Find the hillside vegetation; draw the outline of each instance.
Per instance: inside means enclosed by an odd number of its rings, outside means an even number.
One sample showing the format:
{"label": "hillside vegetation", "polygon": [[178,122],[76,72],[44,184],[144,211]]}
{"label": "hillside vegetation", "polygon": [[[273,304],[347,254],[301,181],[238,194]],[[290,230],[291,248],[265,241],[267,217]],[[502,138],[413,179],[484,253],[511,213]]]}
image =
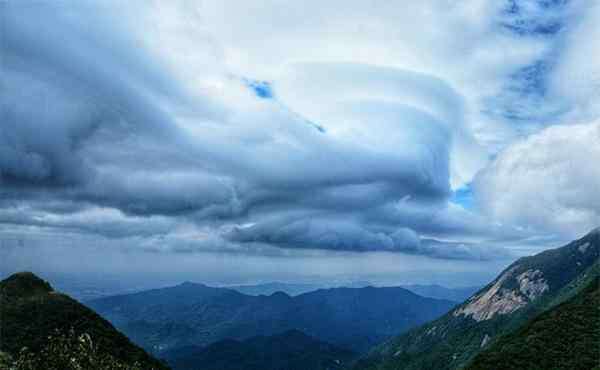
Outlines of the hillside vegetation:
{"label": "hillside vegetation", "polygon": [[560,248],[545,251],[536,255],[519,259],[508,267],[492,282],[453,310],[440,318],[397,337],[375,348],[357,364],[356,370],[420,370],[425,369],[448,370],[460,369],[470,363],[477,354],[492,345],[504,335],[517,330],[541,313],[551,309],[577,295],[600,272],[600,230],[596,229],[584,237]]}
{"label": "hillside vegetation", "polygon": [[310,337],[299,331],[293,330],[267,337],[263,336],[255,337],[243,341],[229,340],[220,341],[203,348],[199,347],[185,347],[164,353],[165,358],[174,370],[342,370],[357,354],[330,344],[322,342]]}
{"label": "hillside vegetation", "polygon": [[27,369],[59,369],[63,370],[74,369],[128,369],[160,370],[169,368],[132,343],[109,323],[93,311],[67,296],[54,291],[50,285],[31,273],[17,273],[0,282],[0,350],[3,354],[4,368]]}
{"label": "hillside vegetation", "polygon": [[489,348],[476,356],[468,370],[510,370],[514,369],[527,370],[547,369],[560,370],[588,370],[600,365],[600,281],[597,277],[590,282],[586,288],[567,301],[540,315],[518,330],[502,337]]}

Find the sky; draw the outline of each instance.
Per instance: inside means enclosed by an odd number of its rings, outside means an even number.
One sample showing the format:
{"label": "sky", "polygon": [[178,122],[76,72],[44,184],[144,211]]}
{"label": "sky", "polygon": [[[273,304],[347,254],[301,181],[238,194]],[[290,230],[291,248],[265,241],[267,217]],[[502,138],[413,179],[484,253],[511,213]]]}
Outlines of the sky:
{"label": "sky", "polygon": [[27,1],[0,1],[0,251],[2,275],[25,269],[46,273],[128,276],[165,281],[184,279],[211,282],[369,280],[378,283],[440,283],[451,286],[482,284],[516,258],[563,244],[600,225],[600,76],[600,0],[425,0],[417,2],[361,1],[161,1],[145,0]]}

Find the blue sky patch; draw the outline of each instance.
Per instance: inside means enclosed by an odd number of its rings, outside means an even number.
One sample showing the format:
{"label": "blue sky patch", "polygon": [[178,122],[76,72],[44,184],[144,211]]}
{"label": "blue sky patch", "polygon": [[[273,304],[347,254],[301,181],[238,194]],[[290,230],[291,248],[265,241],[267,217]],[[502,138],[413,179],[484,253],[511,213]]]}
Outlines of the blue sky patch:
{"label": "blue sky patch", "polygon": [[454,192],[450,200],[452,202],[461,206],[466,209],[472,209],[474,204],[474,198],[471,186],[470,184],[466,184]]}
{"label": "blue sky patch", "polygon": [[272,88],[270,82],[247,79],[244,79],[248,87],[253,90],[257,97],[264,99],[272,99],[274,96]]}

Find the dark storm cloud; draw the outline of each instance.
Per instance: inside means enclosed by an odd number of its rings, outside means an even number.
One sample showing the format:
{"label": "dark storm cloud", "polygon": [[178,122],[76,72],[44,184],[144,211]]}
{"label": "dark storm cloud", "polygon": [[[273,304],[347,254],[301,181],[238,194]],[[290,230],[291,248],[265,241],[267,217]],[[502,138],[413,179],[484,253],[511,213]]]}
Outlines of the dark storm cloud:
{"label": "dark storm cloud", "polygon": [[95,13],[93,22],[79,15],[96,10],[90,6],[67,3],[55,4],[39,2],[31,3],[3,2],[2,7],[2,88],[9,94],[3,94],[0,139],[1,148],[0,171],[4,185],[14,183],[20,186],[66,186],[88,182],[95,176],[95,168],[87,146],[98,143],[92,139],[107,134],[116,136],[137,133],[150,133],[168,137],[172,135],[171,121],[145,94],[148,90],[178,96],[177,88],[168,82],[130,40],[121,37],[114,31],[109,38],[104,36],[111,24],[111,19],[102,12]]}
{"label": "dark storm cloud", "polygon": [[[161,170],[177,171],[182,168],[190,169],[194,165],[179,151],[186,145],[157,98],[186,103],[183,91],[162,72],[133,40],[118,32],[120,25],[116,18],[118,14],[87,3],[6,3],[1,4],[3,12],[2,49],[3,64],[1,80],[3,89],[11,93],[3,95],[0,134],[0,176],[4,198],[60,198],[65,200],[102,204],[136,213],[166,213],[201,207],[202,201],[190,200],[189,187],[205,191],[192,176],[167,174],[161,183],[150,176],[141,176],[140,173],[156,174]],[[207,196],[217,199],[212,192],[206,192]]]}
{"label": "dark storm cloud", "polygon": [[414,251],[419,242],[417,235],[411,230],[405,229],[400,229],[391,234],[371,231],[356,222],[347,220],[335,219],[335,215],[316,217],[307,216],[303,217],[287,217],[283,215],[251,226],[235,227],[224,232],[224,237],[232,241],[245,243],[252,242],[259,242],[291,248],[318,248],[338,250],[364,251],[375,250],[402,251]]}

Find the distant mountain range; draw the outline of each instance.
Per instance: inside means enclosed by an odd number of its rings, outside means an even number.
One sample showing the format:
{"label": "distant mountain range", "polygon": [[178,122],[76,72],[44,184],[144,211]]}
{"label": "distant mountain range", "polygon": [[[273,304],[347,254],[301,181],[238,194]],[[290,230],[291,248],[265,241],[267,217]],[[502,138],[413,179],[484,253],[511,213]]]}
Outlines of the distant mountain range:
{"label": "distant mountain range", "polygon": [[[450,312],[440,318],[379,345],[354,367],[358,370],[381,370],[460,369],[473,363],[473,369],[577,369],[586,367],[566,367],[558,363],[549,367],[541,366],[543,362],[535,363],[535,359],[543,357],[559,360],[569,356],[589,355],[591,351],[600,350],[598,346],[598,306],[591,310],[584,305],[595,302],[597,278],[600,274],[600,229],[596,229],[584,237],[560,248],[545,251],[534,256],[519,259],[502,272],[495,280]],[[529,367],[497,365],[494,359],[502,359],[502,364],[511,364],[507,357],[521,355],[524,364],[529,363]],[[588,332],[577,333],[574,329],[587,325],[596,328]],[[555,320],[557,327],[553,328],[551,320]],[[589,339],[578,340],[577,336]],[[554,353],[550,350],[567,352]],[[522,347],[517,349],[511,343]]]}
{"label": "distant mountain range", "polygon": [[404,288],[422,296],[427,297],[448,300],[458,302],[462,302],[482,288],[481,286],[476,286],[457,288],[448,288],[437,284],[427,285],[420,285],[415,284],[411,285],[400,285]]}
{"label": "distant mountain range", "polygon": [[143,350],[132,343],[109,323],[88,308],[67,296],[57,292],[46,282],[31,273],[17,273],[0,282],[0,369],[13,369],[13,360],[18,364],[17,369],[127,369],[160,370],[169,368],[164,364],[153,358]]}
{"label": "distant mountain range", "polygon": [[[513,369],[600,370],[600,228],[563,247],[516,260],[489,284],[458,305],[451,301],[423,297],[403,288],[342,288],[320,289],[292,297],[282,292],[265,295],[246,295],[232,289],[210,287],[192,283],[93,300],[85,303],[104,316],[137,343],[153,352],[177,370],[403,370],[437,369],[442,370],[506,370]],[[91,369],[164,370],[169,368],[167,363],[152,357],[92,310],[63,294],[57,292],[45,281],[30,273],[17,273],[0,282],[0,369]],[[412,286],[413,290],[428,294],[449,295],[448,289],[435,286]]]}
{"label": "distant mountain range", "polygon": [[[357,282],[347,283],[342,286],[330,286],[323,284],[304,284],[273,282],[260,284],[228,286],[226,288],[235,290],[241,293],[249,295],[270,295],[277,292],[283,292],[291,296],[294,296],[320,289],[325,289],[339,287],[361,288],[373,285],[368,282]],[[481,288],[481,286],[466,287],[458,288],[450,288],[435,284],[427,285],[409,284],[411,285],[399,285],[399,286],[419,295],[425,297],[448,300],[459,302],[463,301]]]}
{"label": "distant mountain range", "polygon": [[328,288],[327,286],[319,284],[286,283],[278,282],[270,282],[268,283],[241,285],[227,286],[225,288],[237,291],[243,294],[256,296],[261,295],[271,295],[277,292],[282,292],[291,296],[295,296],[320,289]]}
{"label": "distant mountain range", "polygon": [[164,352],[162,356],[174,370],[342,370],[356,357],[356,353],[314,339],[297,330],[292,330],[272,336],[260,336],[241,341],[228,339],[214,343],[206,347],[187,346]]}
{"label": "distant mountain range", "polygon": [[[294,296],[321,289],[340,288],[361,288],[369,286],[380,287],[401,287],[425,297],[450,300],[460,303],[482,287],[479,286],[451,288],[437,284],[376,284],[369,281],[353,280],[328,282],[324,280],[320,282],[303,283],[299,282],[282,282],[276,281],[259,283],[216,286],[234,290],[247,295],[270,295],[277,292],[282,292]],[[54,288],[69,295],[73,298],[83,302],[110,296],[134,293],[159,287],[173,286],[175,283],[162,280],[150,280],[137,277],[135,279],[129,278],[124,279],[114,275],[80,275],[56,272],[43,274],[42,278],[52,282]]]}
{"label": "distant mountain range", "polygon": [[130,337],[134,342],[155,353],[171,348],[188,345],[203,346],[225,339],[243,340],[258,335],[268,336],[294,329],[299,330],[319,340],[358,352],[363,352],[384,340],[442,315],[454,306],[455,302],[422,297],[402,288],[343,288],[323,289],[292,297],[280,292],[271,295],[249,296],[230,289],[208,287],[200,284],[185,283],[178,286],[98,299],[86,303]]}

